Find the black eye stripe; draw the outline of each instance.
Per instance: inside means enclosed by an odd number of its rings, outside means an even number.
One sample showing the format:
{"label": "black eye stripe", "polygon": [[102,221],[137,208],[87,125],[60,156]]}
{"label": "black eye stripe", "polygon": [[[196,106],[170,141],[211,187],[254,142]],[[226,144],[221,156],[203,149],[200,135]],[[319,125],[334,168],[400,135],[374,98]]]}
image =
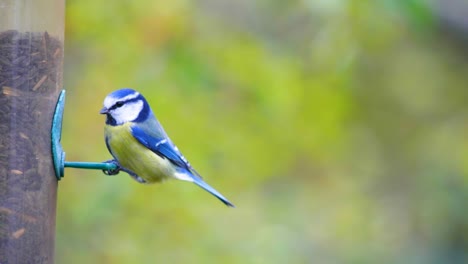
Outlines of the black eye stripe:
{"label": "black eye stripe", "polygon": [[126,101],[117,101],[110,109],[110,110],[114,110],[114,109],[122,107],[124,104],[133,102],[141,100],[139,97]]}
{"label": "black eye stripe", "polygon": [[119,101],[120,102],[115,103],[110,109],[111,110],[113,110],[122,106],[123,106],[124,103]]}

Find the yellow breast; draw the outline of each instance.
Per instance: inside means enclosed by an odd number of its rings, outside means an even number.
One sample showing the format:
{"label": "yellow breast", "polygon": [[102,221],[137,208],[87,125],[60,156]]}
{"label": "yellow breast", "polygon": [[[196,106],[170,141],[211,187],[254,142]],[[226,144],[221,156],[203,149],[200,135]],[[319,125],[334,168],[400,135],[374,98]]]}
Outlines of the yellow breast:
{"label": "yellow breast", "polygon": [[130,127],[131,123],[127,123],[119,126],[113,126],[105,125],[105,134],[107,138],[109,147],[115,159],[119,162],[121,166],[133,172],[145,180],[150,183],[160,182],[168,178],[173,177],[175,170],[171,163],[166,159],[162,158],[141,144],[132,136]]}

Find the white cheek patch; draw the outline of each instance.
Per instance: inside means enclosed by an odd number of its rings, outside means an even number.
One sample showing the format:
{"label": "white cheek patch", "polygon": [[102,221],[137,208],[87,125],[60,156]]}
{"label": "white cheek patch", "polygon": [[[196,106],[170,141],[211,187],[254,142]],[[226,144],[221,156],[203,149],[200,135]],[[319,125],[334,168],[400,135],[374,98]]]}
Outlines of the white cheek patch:
{"label": "white cheek patch", "polygon": [[139,100],[138,101],[127,103],[122,106],[111,111],[111,115],[115,120],[118,125],[135,120],[139,115],[143,108],[143,101]]}

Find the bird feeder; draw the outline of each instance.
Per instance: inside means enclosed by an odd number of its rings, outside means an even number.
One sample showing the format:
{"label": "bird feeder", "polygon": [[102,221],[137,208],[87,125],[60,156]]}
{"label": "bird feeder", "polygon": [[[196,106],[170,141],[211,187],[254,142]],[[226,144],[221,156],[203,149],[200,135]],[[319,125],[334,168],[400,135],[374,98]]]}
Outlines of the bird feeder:
{"label": "bird feeder", "polygon": [[64,21],[64,0],[37,0],[33,1],[17,0],[3,0],[0,5],[0,263],[54,263],[54,249],[56,202],[57,182],[51,157],[51,147],[50,130],[57,98],[62,88]]}
{"label": "bird feeder", "polygon": [[118,174],[119,165],[112,161],[106,163],[66,162],[60,142],[60,137],[65,94],[62,89],[64,25],[64,10],[65,0],[1,0],[0,5],[0,263],[54,263],[54,252],[57,182],[63,175],[64,167],[102,169],[108,175]]}

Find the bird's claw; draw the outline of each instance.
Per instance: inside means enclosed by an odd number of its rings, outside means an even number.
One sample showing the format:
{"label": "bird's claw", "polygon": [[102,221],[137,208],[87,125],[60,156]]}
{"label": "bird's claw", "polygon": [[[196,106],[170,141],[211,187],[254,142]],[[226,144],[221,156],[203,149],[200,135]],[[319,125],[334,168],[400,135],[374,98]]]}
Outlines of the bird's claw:
{"label": "bird's claw", "polygon": [[103,162],[106,163],[110,163],[115,165],[117,167],[114,169],[106,169],[102,170],[105,175],[112,176],[117,175],[120,171],[122,169],[120,165],[117,161],[113,159],[114,160],[110,160]]}

